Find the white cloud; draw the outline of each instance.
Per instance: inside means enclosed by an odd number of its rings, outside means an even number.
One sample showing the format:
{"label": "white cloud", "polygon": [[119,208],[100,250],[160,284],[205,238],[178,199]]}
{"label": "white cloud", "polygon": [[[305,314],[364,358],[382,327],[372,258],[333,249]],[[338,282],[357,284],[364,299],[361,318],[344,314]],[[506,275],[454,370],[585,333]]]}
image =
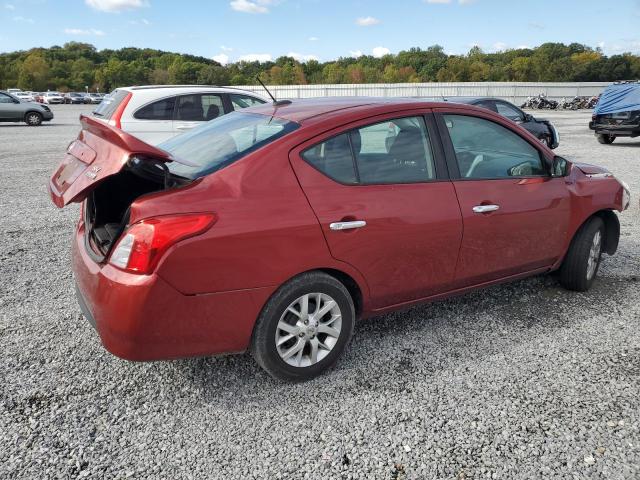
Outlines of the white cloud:
{"label": "white cloud", "polygon": [[85,3],[90,7],[101,11],[114,13],[115,12],[119,12],[123,10],[134,9],[148,6],[150,4],[145,0],[85,0]]}
{"label": "white cloud", "polygon": [[229,47],[222,45],[221,44],[220,49],[224,52],[229,52],[233,51],[233,48],[231,47]]}
{"label": "white cloud", "polygon": [[272,55],[270,54],[248,54],[239,57],[238,61],[254,62],[256,61],[262,63],[270,61],[272,61]]}
{"label": "white cloud", "polygon": [[372,53],[374,57],[379,58],[390,53],[390,51],[388,48],[379,46],[380,47],[377,47],[373,48]]}
{"label": "white cloud", "polygon": [[309,37],[308,40],[311,41],[318,41],[319,39],[318,37],[312,36],[313,37]]}
{"label": "white cloud", "polygon": [[4,6],[5,9],[13,11],[14,9],[15,11],[15,6],[13,4],[5,3]]}
{"label": "white cloud", "polygon": [[35,22],[32,18],[28,18],[21,16],[15,16],[14,18],[13,16],[13,21],[24,23],[34,24]]}
{"label": "white cloud", "polygon": [[350,51],[350,56],[357,58],[357,57],[361,57],[363,54],[364,53],[360,50],[353,50],[355,51]]}
{"label": "white cloud", "polygon": [[307,54],[307,55],[294,52],[290,52],[286,55],[290,57],[291,57],[300,62],[307,62],[311,60],[315,60],[317,61],[320,59],[315,55]]}
{"label": "white cloud", "polygon": [[376,25],[380,23],[380,20],[374,17],[368,16],[366,17],[360,17],[356,19],[356,24],[360,26],[371,26]]}
{"label": "white cloud", "polygon": [[90,35],[97,36],[104,36],[105,34],[102,30],[92,29],[65,28],[63,33],[70,35],[81,35],[86,36]]}
{"label": "white cloud", "polygon": [[269,6],[274,4],[276,0],[230,0],[230,5],[233,10],[245,13],[256,14],[264,14],[269,12]]}
{"label": "white cloud", "polygon": [[140,20],[131,20],[130,19],[129,24],[134,25],[144,25],[146,26],[151,25],[151,22],[144,18]]}
{"label": "white cloud", "polygon": [[220,53],[220,54],[213,56],[212,59],[217,62],[223,65],[225,65],[229,63],[229,57],[228,55],[224,53]]}
{"label": "white cloud", "polygon": [[506,43],[502,42],[496,42],[493,46],[494,50],[499,52],[500,51],[505,51],[508,47],[508,45]]}

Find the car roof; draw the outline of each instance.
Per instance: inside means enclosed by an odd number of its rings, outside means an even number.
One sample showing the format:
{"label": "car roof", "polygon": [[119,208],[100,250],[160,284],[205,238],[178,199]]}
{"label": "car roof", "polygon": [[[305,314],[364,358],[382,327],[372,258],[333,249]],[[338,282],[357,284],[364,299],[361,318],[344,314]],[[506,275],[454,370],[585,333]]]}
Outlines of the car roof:
{"label": "car roof", "polygon": [[210,85],[143,85],[137,86],[118,87],[117,90],[134,91],[165,90],[169,91],[182,90],[213,90],[232,93],[234,92],[255,93],[248,90],[241,89],[241,88]]}
{"label": "car roof", "polygon": [[448,107],[447,103],[415,98],[408,98],[400,97],[396,98],[382,97],[320,97],[318,98],[296,99],[284,104],[267,103],[262,105],[251,107],[245,111],[278,117],[298,123],[303,123],[313,119],[325,119],[330,116],[334,117],[338,115],[348,115],[364,109],[377,111],[381,112],[415,108]]}

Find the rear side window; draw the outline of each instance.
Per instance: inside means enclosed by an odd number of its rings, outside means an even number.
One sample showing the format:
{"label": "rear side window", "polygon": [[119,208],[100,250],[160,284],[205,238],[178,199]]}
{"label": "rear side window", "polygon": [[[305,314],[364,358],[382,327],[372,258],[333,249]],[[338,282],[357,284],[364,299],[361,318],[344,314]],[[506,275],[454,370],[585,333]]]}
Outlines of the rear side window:
{"label": "rear side window", "polygon": [[472,179],[494,179],[527,176],[547,176],[539,151],[518,135],[510,130],[496,123],[482,118],[459,115],[445,115],[444,119],[453,145],[461,177]]}
{"label": "rear side window", "polygon": [[349,142],[349,134],[345,133],[314,146],[304,151],[302,155],[303,159],[326,175],[339,183],[352,184],[357,184],[357,178],[353,159],[352,152]]}
{"label": "rear side window", "polygon": [[172,120],[174,111],[175,101],[175,97],[165,98],[147,105],[135,112],[134,118],[145,120]]}
{"label": "rear side window", "polygon": [[423,117],[406,117],[374,124],[339,135],[306,150],[302,154],[303,159],[332,179],[345,184],[380,184],[425,182],[436,178],[432,152]]}
{"label": "rear side window", "polygon": [[355,130],[351,134],[351,140],[361,183],[368,184],[393,183],[409,183],[429,181],[435,178],[435,172],[433,159],[425,124],[422,117],[407,117],[383,122]]}
{"label": "rear side window", "polygon": [[231,94],[230,99],[234,110],[237,110],[253,106],[264,104],[265,102],[261,100],[251,96],[235,94]]}
{"label": "rear side window", "polygon": [[117,109],[120,104],[127,96],[129,92],[125,90],[115,90],[99,104],[93,112],[93,115],[107,120],[111,119],[112,115]]}
{"label": "rear side window", "polygon": [[223,104],[220,95],[210,94],[193,94],[178,97],[178,101],[176,115],[176,120],[189,121],[207,121],[212,120],[224,114]]}

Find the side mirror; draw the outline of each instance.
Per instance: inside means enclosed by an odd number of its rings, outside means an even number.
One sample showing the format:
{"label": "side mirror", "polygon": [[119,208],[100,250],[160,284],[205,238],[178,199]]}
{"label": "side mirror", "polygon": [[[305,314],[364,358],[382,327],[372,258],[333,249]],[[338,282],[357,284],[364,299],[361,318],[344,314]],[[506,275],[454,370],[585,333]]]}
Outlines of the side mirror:
{"label": "side mirror", "polygon": [[566,176],[568,172],[568,168],[569,164],[567,160],[559,156],[555,156],[552,163],[551,170],[551,177],[562,177]]}
{"label": "side mirror", "polygon": [[533,120],[533,116],[527,113],[525,113],[524,116],[524,122],[528,122]]}
{"label": "side mirror", "polygon": [[17,104],[21,103],[22,102],[18,99],[13,99],[13,102]]}

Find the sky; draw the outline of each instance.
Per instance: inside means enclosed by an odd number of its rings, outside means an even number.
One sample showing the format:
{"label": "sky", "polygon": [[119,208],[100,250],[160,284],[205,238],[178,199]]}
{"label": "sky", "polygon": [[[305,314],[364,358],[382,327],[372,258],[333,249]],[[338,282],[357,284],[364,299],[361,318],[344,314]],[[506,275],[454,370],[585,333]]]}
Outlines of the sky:
{"label": "sky", "polygon": [[371,55],[378,56],[412,48],[441,44],[447,53],[466,53],[474,44],[489,52],[520,47],[532,47],[547,42],[577,42],[600,48],[608,55],[629,51],[640,55],[640,0],[270,0],[32,0],[0,0],[0,52],[63,44],[71,40],[93,43],[98,48],[147,47],[168,51],[193,54],[215,59],[223,64],[243,59],[266,61],[286,54],[302,61],[310,59],[325,61],[347,56]]}

